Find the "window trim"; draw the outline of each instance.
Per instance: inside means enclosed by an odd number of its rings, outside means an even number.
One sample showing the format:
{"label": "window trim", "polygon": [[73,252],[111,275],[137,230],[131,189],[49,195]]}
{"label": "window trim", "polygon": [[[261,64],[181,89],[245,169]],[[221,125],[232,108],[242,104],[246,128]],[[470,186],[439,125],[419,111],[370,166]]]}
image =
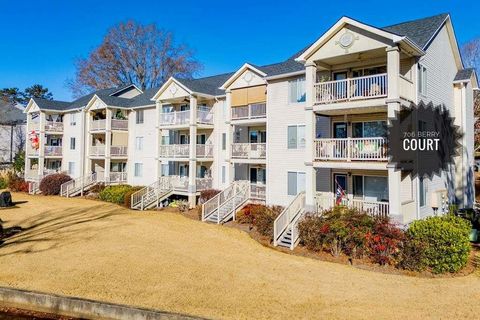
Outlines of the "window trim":
{"label": "window trim", "polygon": [[[136,136],[135,139],[135,150],[138,151],[142,151],[143,149],[143,141],[144,137],[142,136]],[[140,140],[140,144],[139,143]],[[140,146],[140,149],[139,147]]]}
{"label": "window trim", "polygon": [[[74,137],[70,137],[70,150],[76,150],[76,138]],[[72,143],[73,140],[73,144]],[[72,147],[73,146],[73,149]]]}
{"label": "window trim", "polygon": [[[305,142],[302,147],[298,147],[300,146],[299,140],[298,127],[303,127],[304,132],[303,139],[306,140],[306,133],[305,128],[306,130],[306,125],[304,124],[287,124],[287,150],[298,150],[305,149]],[[296,142],[295,147],[289,147],[289,128],[291,127],[295,127],[296,129]]]}
{"label": "window trim", "polygon": [[[425,183],[425,179],[423,177],[419,177],[418,189],[419,193],[419,197],[418,201],[420,209],[421,208],[425,208],[427,205],[427,201],[428,189]],[[423,206],[421,201],[422,199],[422,188],[423,190]],[[423,187],[421,188],[420,186],[422,185]]]}
{"label": "window trim", "polygon": [[[287,100],[288,98],[288,104],[291,105],[302,104],[306,102],[306,78],[305,76],[301,76],[290,80],[288,80],[288,95]],[[293,82],[294,83],[298,84],[301,80],[303,80],[304,84],[304,87],[305,91],[303,95],[304,96],[304,100],[302,101],[297,101],[299,100],[293,101],[292,98],[291,86]],[[298,90],[298,85],[297,86],[297,92]]]}
{"label": "window trim", "polygon": [[[306,191],[306,172],[304,171],[293,171],[287,170],[287,184],[286,182],[287,188],[287,196],[296,196],[301,192]],[[296,187],[295,185],[296,190],[296,194],[290,194],[289,191],[289,175],[290,173],[294,173],[296,178]],[[303,186],[303,190],[301,191],[299,191],[299,181],[298,176],[301,174],[305,175],[304,176],[305,185]]]}
{"label": "window trim", "polygon": [[[134,165],[134,177],[143,177],[143,163],[141,162],[135,162]],[[137,164],[139,169],[140,172],[138,174],[137,169]]]}
{"label": "window trim", "polygon": [[143,109],[138,109],[140,110],[136,110],[135,114],[136,114],[135,118],[135,122],[137,125],[140,124],[144,124],[144,118],[145,120],[144,111]]}
{"label": "window trim", "polygon": [[420,63],[418,63],[417,72],[417,90],[419,94],[423,96],[427,96],[428,92],[427,91],[427,87],[428,69],[424,64]]}

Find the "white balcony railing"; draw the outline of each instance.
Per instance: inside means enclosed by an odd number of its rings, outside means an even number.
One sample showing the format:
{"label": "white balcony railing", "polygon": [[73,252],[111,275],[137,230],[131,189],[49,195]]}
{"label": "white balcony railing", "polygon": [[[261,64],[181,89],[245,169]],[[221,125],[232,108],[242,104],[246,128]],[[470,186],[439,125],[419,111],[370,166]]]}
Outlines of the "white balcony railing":
{"label": "white balcony railing", "polygon": [[98,131],[105,130],[106,128],[106,120],[104,119],[100,119],[102,120],[92,120],[91,123],[90,130],[93,131]]}
{"label": "white balcony railing", "polygon": [[114,130],[128,130],[128,120],[111,119],[111,129]]}
{"label": "white balcony railing", "polygon": [[125,183],[127,180],[127,172],[110,172],[109,177],[109,183]]}
{"label": "white balcony railing", "polygon": [[317,214],[330,209],[336,205],[342,205],[359,210],[359,211],[364,212],[373,216],[387,217],[389,213],[389,201],[370,201],[361,199],[349,198],[345,197],[337,201],[336,196],[328,195],[323,195],[318,192],[315,198],[316,206]]}
{"label": "white balcony railing", "polygon": [[50,132],[63,132],[64,127],[62,122],[46,121],[45,126],[45,131]]}
{"label": "white balcony railing", "polygon": [[386,97],[388,92],[387,77],[387,73],[380,74],[334,81],[321,82],[314,84],[315,94],[315,104],[321,104],[345,101],[366,99],[375,98]]}
{"label": "white balcony railing", "polygon": [[111,146],[110,150],[111,156],[127,156],[128,152],[127,146]]}
{"label": "white balcony railing", "polygon": [[58,156],[58,157],[62,156],[62,146],[45,146],[44,151],[45,156]]}
{"label": "white balcony railing", "polygon": [[266,143],[233,143],[232,146],[232,158],[237,159],[266,159]]}
{"label": "white balcony railing", "polygon": [[382,137],[374,137],[370,138],[354,138],[318,139],[314,140],[315,154],[314,153],[315,160],[334,160],[349,161],[353,160],[368,161],[384,161],[388,160],[387,149],[387,139]]}
{"label": "white balcony railing", "polygon": [[196,147],[196,154],[197,158],[211,158],[213,157],[213,153],[214,147],[213,149],[213,144],[197,144]]}
{"label": "white balcony railing", "polygon": [[190,118],[190,112],[191,111],[188,110],[184,111],[160,113],[160,120],[159,124],[163,126],[176,125],[185,125],[189,124]]}
{"label": "white balcony railing", "polygon": [[189,156],[189,144],[172,144],[168,145],[160,145],[159,155],[160,157],[171,158],[188,158]]}
{"label": "white balcony railing", "polygon": [[197,112],[197,123],[204,124],[212,124],[213,126],[213,112],[210,110],[198,109]]}
{"label": "white balcony railing", "polygon": [[265,118],[266,116],[266,105],[265,103],[261,103],[259,104],[251,104],[246,106],[234,107],[231,108],[231,119],[234,120],[257,119],[260,118]]}
{"label": "white balcony railing", "polygon": [[196,189],[197,191],[201,191],[207,189],[211,189],[212,187],[212,178],[196,178]]}
{"label": "white balcony railing", "polygon": [[250,186],[250,198],[254,200],[259,200],[264,201],[266,198],[266,185],[262,184],[252,183]]}
{"label": "white balcony railing", "polygon": [[90,156],[105,156],[105,145],[99,145],[95,146],[91,146],[90,149]]}

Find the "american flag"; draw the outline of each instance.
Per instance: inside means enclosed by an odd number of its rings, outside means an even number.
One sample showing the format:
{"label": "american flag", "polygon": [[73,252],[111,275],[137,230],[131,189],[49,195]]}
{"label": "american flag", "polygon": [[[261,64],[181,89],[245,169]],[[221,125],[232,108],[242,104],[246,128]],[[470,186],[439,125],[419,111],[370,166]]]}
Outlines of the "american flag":
{"label": "american flag", "polygon": [[336,205],[340,205],[344,196],[345,196],[345,192],[344,190],[338,182],[336,178],[335,177],[336,189]]}

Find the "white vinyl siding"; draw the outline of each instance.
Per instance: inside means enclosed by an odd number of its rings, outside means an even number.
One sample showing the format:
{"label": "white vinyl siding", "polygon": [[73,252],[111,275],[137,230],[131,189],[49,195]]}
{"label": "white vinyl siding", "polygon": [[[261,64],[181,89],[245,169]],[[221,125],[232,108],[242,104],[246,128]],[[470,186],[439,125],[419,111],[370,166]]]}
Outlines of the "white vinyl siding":
{"label": "white vinyl siding", "polygon": [[136,113],[136,124],[143,124],[144,122],[144,110],[137,110]]}
{"label": "white vinyl siding", "polygon": [[293,196],[294,196],[301,192],[305,191],[305,189],[306,177],[304,172],[288,172],[288,177],[287,179],[288,183],[288,187],[287,194]]}
{"label": "white vinyl siding", "polygon": [[305,78],[306,77],[301,77],[303,78],[299,78],[289,81],[289,103],[294,103],[305,102],[306,97]]}
{"label": "white vinyl siding", "polygon": [[305,126],[303,125],[291,125],[293,126],[288,126],[287,133],[288,145],[288,149],[301,149],[305,147]]}
{"label": "white vinyl siding", "polygon": [[143,164],[141,163],[135,163],[134,166],[134,176],[137,177],[142,177],[143,175]]}

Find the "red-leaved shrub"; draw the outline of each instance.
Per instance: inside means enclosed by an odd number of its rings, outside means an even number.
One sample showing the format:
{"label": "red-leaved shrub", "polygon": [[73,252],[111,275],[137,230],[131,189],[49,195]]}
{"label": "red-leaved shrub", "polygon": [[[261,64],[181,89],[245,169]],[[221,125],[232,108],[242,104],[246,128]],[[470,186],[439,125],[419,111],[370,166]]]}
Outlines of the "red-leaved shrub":
{"label": "red-leaved shrub", "polygon": [[61,185],[71,180],[71,177],[65,174],[61,173],[55,173],[57,174],[52,174],[47,176],[42,179],[40,183],[39,188],[43,195],[57,195],[60,193]]}
{"label": "red-leaved shrub", "polygon": [[214,189],[205,189],[200,192],[199,203],[200,204],[202,204],[209,200],[221,192],[220,190]]}
{"label": "red-leaved shrub", "polygon": [[405,233],[394,224],[387,219],[378,219],[373,227],[372,232],[368,232],[365,236],[367,240],[367,245],[370,257],[373,262],[383,265],[389,264],[393,265],[397,263],[400,255],[400,250],[405,239]]}
{"label": "red-leaved shrub", "polygon": [[11,191],[16,192],[28,192],[29,188],[28,182],[27,182],[22,178],[13,173],[10,173],[7,178],[8,182],[8,187]]}

